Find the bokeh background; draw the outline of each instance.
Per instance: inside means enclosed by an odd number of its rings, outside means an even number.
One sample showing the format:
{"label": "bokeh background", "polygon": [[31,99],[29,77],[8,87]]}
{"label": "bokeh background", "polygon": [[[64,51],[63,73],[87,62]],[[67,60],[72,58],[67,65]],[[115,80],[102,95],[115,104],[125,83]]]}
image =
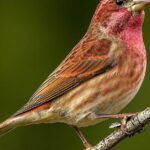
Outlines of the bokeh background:
{"label": "bokeh background", "polygon": [[[79,40],[85,32],[98,2],[98,0],[77,0],[73,1],[69,0],[6,0],[0,0],[0,119],[1,121],[13,113],[24,104],[26,103],[28,99],[49,74],[61,61],[72,48]],[[71,127],[63,124],[42,124],[40,125],[35,125],[19,128],[12,132],[0,138],[0,150],[79,150],[83,149],[82,144]],[[146,107],[150,106],[150,78],[149,80],[150,72],[149,70],[150,66],[148,62],[147,74],[143,86],[138,94],[132,102],[123,112],[134,112],[142,110]],[[113,149],[118,150],[134,149],[138,150],[145,149],[149,149],[150,145],[150,128],[146,128],[146,132],[131,138],[125,140]],[[113,120],[111,120],[94,126],[81,129],[91,144],[95,144],[113,130],[108,129],[108,127]],[[146,13],[146,17],[143,30],[145,43],[147,50],[149,61],[150,59],[150,8],[147,8]]]}

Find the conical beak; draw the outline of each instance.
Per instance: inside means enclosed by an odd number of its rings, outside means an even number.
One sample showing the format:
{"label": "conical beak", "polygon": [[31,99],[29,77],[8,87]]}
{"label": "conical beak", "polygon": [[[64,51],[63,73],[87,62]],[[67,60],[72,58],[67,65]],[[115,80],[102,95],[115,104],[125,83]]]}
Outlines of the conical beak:
{"label": "conical beak", "polygon": [[144,10],[147,5],[150,4],[150,0],[133,0],[133,4],[134,3],[130,8],[130,11],[134,12],[138,12]]}

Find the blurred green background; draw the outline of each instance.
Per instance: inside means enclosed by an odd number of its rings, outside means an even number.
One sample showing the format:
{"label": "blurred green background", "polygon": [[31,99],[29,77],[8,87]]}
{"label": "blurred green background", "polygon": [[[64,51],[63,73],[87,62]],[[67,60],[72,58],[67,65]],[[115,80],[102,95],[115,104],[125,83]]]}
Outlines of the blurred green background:
{"label": "blurred green background", "polygon": [[[49,74],[61,61],[71,49],[79,40],[85,32],[98,2],[98,0],[76,0],[74,1],[66,0],[0,0],[0,120],[4,119],[13,113],[24,104],[26,103],[28,99]],[[82,150],[82,144],[71,127],[63,124],[42,124],[40,125],[36,125],[19,128],[12,132],[0,138],[0,150],[57,150],[61,149],[66,150]],[[142,110],[150,105],[150,96],[149,87],[150,89],[149,69],[150,65],[148,63],[147,74],[143,86],[134,100],[123,112],[133,112]],[[134,149],[138,150],[145,149],[149,149],[150,145],[150,128],[146,128],[147,131],[130,139],[126,139],[116,147],[113,149],[118,150]],[[94,126],[81,129],[91,144],[95,144],[112,131],[108,127],[112,121],[112,120]],[[148,59],[150,59],[150,7],[146,11],[146,17],[143,30],[144,34],[144,38],[148,55]]]}

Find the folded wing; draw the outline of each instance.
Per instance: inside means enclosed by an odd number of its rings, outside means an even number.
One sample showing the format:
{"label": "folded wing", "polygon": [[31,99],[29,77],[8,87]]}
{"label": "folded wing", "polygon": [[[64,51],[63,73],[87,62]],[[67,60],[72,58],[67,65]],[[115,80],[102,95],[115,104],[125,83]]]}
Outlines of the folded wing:
{"label": "folded wing", "polygon": [[76,87],[97,75],[101,74],[112,68],[114,64],[113,58],[111,57],[110,57],[112,41],[111,41],[107,39],[99,39],[96,37],[91,38],[93,36],[89,36],[90,38],[86,37],[81,40],[66,58],[59,66],[46,80],[39,88],[30,99],[27,104],[20,109],[15,115],[18,115],[33,109],[34,108],[40,106],[45,103],[52,101],[59,97],[63,95],[72,89]]}

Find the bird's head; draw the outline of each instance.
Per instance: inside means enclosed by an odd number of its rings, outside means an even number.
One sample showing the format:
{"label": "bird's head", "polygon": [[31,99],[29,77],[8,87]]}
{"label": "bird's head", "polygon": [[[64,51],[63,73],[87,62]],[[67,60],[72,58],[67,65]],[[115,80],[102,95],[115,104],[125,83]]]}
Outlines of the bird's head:
{"label": "bird's head", "polygon": [[114,34],[118,34],[126,29],[127,30],[137,30],[141,29],[143,23],[144,17],[144,9],[150,2],[150,0],[101,0],[97,8],[92,20],[92,24],[103,27],[105,29],[109,32]]}

